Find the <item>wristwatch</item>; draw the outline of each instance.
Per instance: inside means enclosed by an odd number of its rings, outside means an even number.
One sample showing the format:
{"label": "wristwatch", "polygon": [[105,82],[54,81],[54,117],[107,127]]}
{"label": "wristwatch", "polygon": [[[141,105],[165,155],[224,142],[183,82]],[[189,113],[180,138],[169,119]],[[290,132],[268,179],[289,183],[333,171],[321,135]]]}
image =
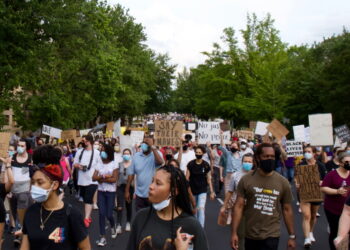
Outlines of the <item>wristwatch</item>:
{"label": "wristwatch", "polygon": [[289,235],[289,239],[296,239],[296,235]]}

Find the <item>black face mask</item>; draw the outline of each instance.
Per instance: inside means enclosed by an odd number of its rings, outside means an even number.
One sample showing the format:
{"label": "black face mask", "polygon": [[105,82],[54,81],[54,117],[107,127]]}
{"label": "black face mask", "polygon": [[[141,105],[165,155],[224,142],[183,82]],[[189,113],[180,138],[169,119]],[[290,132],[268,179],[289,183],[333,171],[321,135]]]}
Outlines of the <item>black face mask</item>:
{"label": "black face mask", "polygon": [[344,162],[344,169],[349,170],[350,170],[350,165],[347,161],[345,164]]}
{"label": "black face mask", "polygon": [[232,153],[236,153],[238,150],[239,149],[233,148],[230,149]]}
{"label": "black face mask", "polygon": [[188,148],[188,146],[186,145],[183,146],[183,151],[186,151]]}
{"label": "black face mask", "polygon": [[166,154],[165,157],[167,161],[168,159],[168,161],[172,159],[172,154]]}
{"label": "black face mask", "polygon": [[259,167],[266,173],[268,173],[272,172],[275,168],[275,160],[270,159],[268,160],[261,160],[260,163]]}
{"label": "black face mask", "polygon": [[197,155],[196,153],[195,157],[196,155],[196,159],[198,159],[199,160],[200,158],[201,160],[203,155]]}

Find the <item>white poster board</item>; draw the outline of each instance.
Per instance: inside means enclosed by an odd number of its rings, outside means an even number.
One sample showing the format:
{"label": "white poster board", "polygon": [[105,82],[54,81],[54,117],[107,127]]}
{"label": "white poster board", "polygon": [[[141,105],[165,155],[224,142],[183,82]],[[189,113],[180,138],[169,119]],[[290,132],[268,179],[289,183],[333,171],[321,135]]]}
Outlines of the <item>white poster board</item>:
{"label": "white poster board", "polygon": [[301,141],[291,141],[287,140],[286,143],[286,148],[287,156],[289,157],[293,157],[302,156],[303,154],[303,142]]}
{"label": "white poster board", "polygon": [[143,142],[144,136],[144,131],[131,131],[131,136],[130,134],[132,141],[132,145],[139,144],[141,144]]}
{"label": "white poster board", "polygon": [[92,129],[82,129],[84,130],[79,130],[80,134],[80,138],[81,137],[88,134],[91,130]]}
{"label": "white poster board", "polygon": [[259,121],[258,121],[256,126],[255,133],[255,134],[263,136],[264,135],[268,132],[267,127],[270,124],[268,123],[263,122]]}
{"label": "white poster board", "polygon": [[329,114],[317,114],[309,115],[310,135],[310,142],[312,146],[326,146],[333,145],[333,133],[332,118],[332,114],[328,113]]}
{"label": "white poster board", "polygon": [[297,141],[305,142],[305,126],[303,125],[295,125],[297,126],[293,126],[293,128],[294,140]]}
{"label": "white poster board", "polygon": [[310,142],[310,127],[306,127],[305,130],[305,142],[309,144]]}
{"label": "white poster board", "polygon": [[219,122],[198,122],[198,128],[197,132],[198,138],[198,143],[201,144],[206,144],[207,142],[211,142],[211,144],[220,144],[220,126]]}
{"label": "white poster board", "polygon": [[223,143],[226,144],[231,144],[231,132],[229,131],[224,131],[222,135],[223,137]]}
{"label": "white poster board", "polygon": [[61,137],[62,130],[52,127],[45,125],[43,125],[42,130],[42,134],[50,136],[55,138],[60,139]]}
{"label": "white poster board", "polygon": [[115,137],[117,137],[121,135],[121,121],[119,118],[114,124],[114,129],[113,127],[114,131],[113,132]]}
{"label": "white poster board", "polygon": [[196,123],[188,123],[188,129],[186,130],[191,130],[192,131],[196,130]]}
{"label": "white poster board", "polygon": [[133,141],[131,137],[132,136],[126,135],[127,136],[121,135],[120,138],[120,147],[121,151],[122,151],[127,148],[131,150],[132,150],[133,145]]}

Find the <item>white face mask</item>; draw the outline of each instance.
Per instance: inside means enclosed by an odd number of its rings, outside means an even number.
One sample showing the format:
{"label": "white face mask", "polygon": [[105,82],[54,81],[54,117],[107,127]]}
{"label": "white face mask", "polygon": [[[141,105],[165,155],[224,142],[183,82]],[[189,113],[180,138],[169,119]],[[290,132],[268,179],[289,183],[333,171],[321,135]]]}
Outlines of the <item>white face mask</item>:
{"label": "white face mask", "polygon": [[99,150],[99,145],[95,145],[94,143],[93,147],[94,149]]}
{"label": "white face mask", "polygon": [[40,187],[33,185],[31,187],[31,195],[33,200],[40,203],[43,202],[45,202],[48,198],[50,191],[51,193],[52,187],[52,185],[49,190],[44,189]]}
{"label": "white face mask", "polygon": [[159,203],[153,203],[152,205],[155,210],[159,211],[169,206],[171,198],[170,196],[169,198]]}
{"label": "white face mask", "polygon": [[245,150],[246,149],[246,145],[242,144],[244,145],[241,145],[241,149]]}

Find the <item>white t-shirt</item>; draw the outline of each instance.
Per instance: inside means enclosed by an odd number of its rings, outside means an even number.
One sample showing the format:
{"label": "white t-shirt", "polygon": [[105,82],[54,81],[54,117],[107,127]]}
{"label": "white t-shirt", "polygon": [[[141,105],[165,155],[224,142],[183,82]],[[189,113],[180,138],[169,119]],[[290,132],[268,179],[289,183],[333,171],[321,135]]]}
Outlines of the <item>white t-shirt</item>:
{"label": "white t-shirt", "polygon": [[[119,164],[118,164],[114,161],[111,162],[105,165],[102,161],[96,168],[96,169],[98,172],[98,176],[108,175],[112,175],[114,170],[119,168]],[[116,192],[116,183],[108,183],[104,182],[98,184],[98,189],[99,191],[110,192]]]}
{"label": "white t-shirt", "polygon": [[[187,167],[187,166],[190,161],[196,159],[195,154],[193,150],[189,150],[188,152],[184,153],[182,153],[182,158],[180,164],[180,168],[186,175]],[[178,159],[178,153],[173,157],[176,159]]]}
{"label": "white t-shirt", "polygon": [[[94,155],[91,166],[90,170],[84,171],[79,169],[78,176],[78,185],[83,186],[88,186],[93,184],[97,185],[99,183],[92,180],[92,176],[93,176],[95,170],[99,164],[103,164],[100,155],[100,151],[93,149],[94,151]],[[77,164],[89,166],[92,150],[89,151],[85,149],[82,157],[81,162],[79,162],[79,158],[81,153],[82,153],[83,149],[79,149],[74,159],[74,164]]]}
{"label": "white t-shirt", "polygon": [[254,155],[254,151],[249,147],[248,146],[245,150],[241,150],[240,153],[241,156],[245,156],[243,155],[250,153]]}

